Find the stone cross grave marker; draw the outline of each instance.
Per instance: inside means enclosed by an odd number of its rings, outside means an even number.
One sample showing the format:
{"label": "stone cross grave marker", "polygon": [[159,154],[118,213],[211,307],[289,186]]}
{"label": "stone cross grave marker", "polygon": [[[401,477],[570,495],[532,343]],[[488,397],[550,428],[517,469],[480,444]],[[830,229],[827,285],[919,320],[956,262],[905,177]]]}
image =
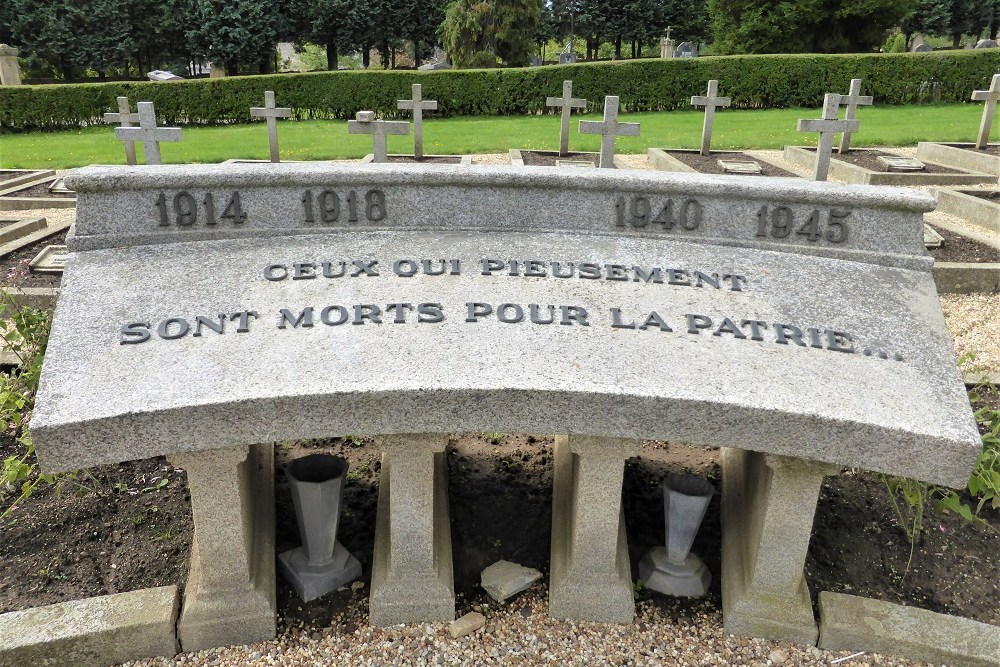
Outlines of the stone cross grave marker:
{"label": "stone cross grave marker", "polygon": [[559,156],[564,157],[568,155],[569,149],[570,119],[571,112],[573,108],[577,108],[582,109],[586,107],[586,100],[572,97],[572,80],[565,80],[563,83],[563,92],[562,97],[546,97],[546,107],[554,107],[561,108],[561,120]]}
{"label": "stone cross grave marker", "polygon": [[251,107],[250,112],[252,117],[261,117],[266,118],[268,133],[270,160],[273,163],[280,162],[276,119],[290,117],[291,113],[291,108],[277,108],[275,105],[275,96],[274,91],[265,91],[265,100],[264,107]]}
{"label": "stone cross grave marker", "polygon": [[[873,105],[873,96],[861,96],[860,94],[862,79],[852,79],[850,85],[848,95],[840,95],[839,106],[846,106],[845,120],[854,120],[857,106],[862,105]],[[851,130],[845,129],[842,134],[838,154],[845,154],[850,150]]]}
{"label": "stone cross grave marker", "polygon": [[409,135],[409,123],[404,121],[392,121],[376,120],[374,112],[370,111],[359,111],[356,115],[356,119],[348,121],[348,134],[371,134],[373,138],[373,161],[377,163],[384,163],[388,161],[387,148],[387,135]]}
{"label": "stone cross grave marker", "polygon": [[799,119],[797,129],[801,132],[818,132],[820,135],[816,150],[817,158],[814,174],[814,180],[821,181],[827,180],[835,133],[845,131],[857,131],[859,127],[859,120],[839,120],[838,115],[840,94],[826,93],[824,100],[824,105],[821,119]]}
{"label": "stone cross grave marker", "polygon": [[619,96],[605,96],[604,121],[580,121],[579,130],[581,134],[597,134],[602,135],[602,140],[599,163],[599,168],[614,168],[615,141],[617,136],[640,136],[640,123],[622,123],[618,122]]}
{"label": "stone cross grave marker", "polygon": [[423,158],[423,144],[422,119],[424,110],[436,110],[438,106],[437,100],[422,100],[422,88],[421,84],[412,84],[411,93],[411,99],[407,100],[397,100],[397,109],[412,110],[413,122],[414,144],[414,158],[418,161]]}
{"label": "stone cross grave marker", "polygon": [[141,170],[93,166],[66,177],[80,202],[31,424],[41,469],[53,472],[164,455],[188,472],[195,538],[178,630],[183,651],[262,640],[275,635],[273,443],[277,441],[356,434],[374,436],[383,453],[370,592],[370,622],[376,625],[447,620],[455,614],[445,452],[449,433],[506,431],[555,434],[549,613],[555,618],[626,623],[635,615],[621,500],[624,463],[644,438],[723,447],[723,581],[725,631],[813,644],[818,632],[802,574],[821,481],[844,465],[963,487],[982,446],[938,301],[921,219],[936,203],[925,191],[770,180],[731,182],[692,173],[679,180],[644,172],[442,167],[433,172],[408,164],[382,168],[317,163],[276,165],[265,172],[251,165],[185,165]]}
{"label": "stone cross grave marker", "polygon": [[139,127],[131,127],[123,126],[116,128],[115,132],[117,140],[143,143],[146,165],[158,165],[162,164],[159,146],[159,142],[177,142],[181,140],[182,130],[177,127],[158,127],[154,106],[153,102],[137,102],[139,122]]}
{"label": "stone cross grave marker", "polygon": [[[132,127],[134,123],[139,123],[139,114],[131,112],[128,97],[120,96],[116,98],[118,106],[119,112],[115,113],[105,113],[103,117],[104,121],[110,123],[119,123],[121,127]],[[124,142],[126,160],[128,165],[137,165],[134,141],[127,139]]]}
{"label": "stone cross grave marker", "polygon": [[992,123],[995,115],[998,98],[1000,100],[1000,73],[993,75],[989,89],[974,91],[971,98],[974,101],[985,101],[985,104],[976,143],[976,148],[981,150],[986,148],[988,144]]}
{"label": "stone cross grave marker", "polygon": [[711,136],[713,127],[714,115],[716,108],[721,107],[728,107],[731,103],[731,98],[727,97],[718,97],[718,80],[709,80],[706,96],[691,96],[691,105],[696,106],[704,106],[705,112],[700,152],[701,155],[706,156],[710,155]]}

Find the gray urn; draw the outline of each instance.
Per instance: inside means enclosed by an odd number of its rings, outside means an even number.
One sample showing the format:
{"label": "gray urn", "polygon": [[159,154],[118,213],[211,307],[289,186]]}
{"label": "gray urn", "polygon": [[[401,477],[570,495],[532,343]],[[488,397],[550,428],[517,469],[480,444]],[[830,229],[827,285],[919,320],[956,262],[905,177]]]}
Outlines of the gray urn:
{"label": "gray urn", "polygon": [[640,578],[646,587],[662,593],[678,596],[704,596],[711,582],[711,574],[698,556],[689,551],[696,536],[715,490],[712,484],[702,477],[690,474],[670,475],[662,482],[666,529],[666,547],[655,547],[639,561]]}
{"label": "gray urn", "polygon": [[303,600],[307,602],[322,596],[361,576],[361,563],[337,539],[341,505],[348,464],[345,459],[325,454],[314,454],[291,461],[286,469],[303,546],[278,554],[279,571],[292,585]]}

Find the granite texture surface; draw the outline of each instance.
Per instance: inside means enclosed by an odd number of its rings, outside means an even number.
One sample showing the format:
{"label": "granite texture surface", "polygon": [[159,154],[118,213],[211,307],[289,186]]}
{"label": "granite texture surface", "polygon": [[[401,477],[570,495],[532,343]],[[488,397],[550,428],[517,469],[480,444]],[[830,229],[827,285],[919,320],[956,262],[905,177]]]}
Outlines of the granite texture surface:
{"label": "granite texture surface", "polygon": [[[924,254],[921,213],[934,204],[927,193],[764,179],[744,183],[720,177],[610,171],[512,170],[412,166],[234,165],[223,167],[91,168],[78,171],[71,184],[81,195],[76,236],[116,247],[70,251],[32,425],[43,468],[63,470],[169,453],[329,435],[472,431],[521,431],[658,439],[743,448],[872,469],[952,485],[964,485],[980,444],[936,296],[929,255]],[[159,234],[153,245],[134,245],[133,236],[156,228],[156,192],[200,179],[208,187],[241,187],[250,237],[192,241],[185,228]],[[311,188],[316,216],[323,184],[384,188],[386,218],[377,224],[303,228],[293,218],[304,188]],[[704,210],[700,226],[690,231],[628,226],[646,207],[635,198],[641,191],[654,212],[671,199],[675,217],[686,199],[697,198]],[[811,212],[850,206],[847,241],[838,244],[798,234]],[[755,241],[762,201],[769,212],[786,205],[794,220],[785,238],[773,238],[772,216],[765,214],[767,241]],[[615,227],[617,197],[623,197],[626,228]],[[820,234],[840,232],[821,215]]]}

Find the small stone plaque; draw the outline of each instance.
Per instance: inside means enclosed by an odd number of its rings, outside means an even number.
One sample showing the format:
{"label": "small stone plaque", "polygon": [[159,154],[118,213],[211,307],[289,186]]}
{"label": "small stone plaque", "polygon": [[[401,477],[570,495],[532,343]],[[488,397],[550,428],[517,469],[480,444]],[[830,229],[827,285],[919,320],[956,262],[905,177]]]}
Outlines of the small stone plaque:
{"label": "small stone plaque", "polygon": [[48,188],[51,193],[56,194],[75,194],[75,192],[66,186],[64,177],[58,177],[52,181]]}
{"label": "small stone plaque", "polygon": [[762,173],[762,168],[759,162],[747,160],[737,160],[719,159],[718,164],[724,173],[745,174],[758,174]]}
{"label": "small stone plaque", "polygon": [[67,245],[51,245],[44,248],[29,264],[29,268],[32,272],[41,273],[62,273],[67,255]]}
{"label": "small stone plaque", "polygon": [[924,244],[926,248],[940,248],[944,240],[942,236],[930,226],[925,223],[923,227],[924,231]]}
{"label": "small stone plaque", "polygon": [[596,168],[594,163],[592,161],[586,160],[556,159],[556,167],[586,168]]}
{"label": "small stone plaque", "polygon": [[890,171],[908,172],[925,170],[925,165],[921,162],[913,158],[893,156],[887,156],[879,155],[878,160]]}

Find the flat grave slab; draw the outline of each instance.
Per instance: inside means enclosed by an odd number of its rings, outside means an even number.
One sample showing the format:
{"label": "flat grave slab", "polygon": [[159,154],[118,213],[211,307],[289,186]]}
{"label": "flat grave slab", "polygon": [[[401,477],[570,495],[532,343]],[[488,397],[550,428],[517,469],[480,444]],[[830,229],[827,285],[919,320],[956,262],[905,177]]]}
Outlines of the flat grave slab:
{"label": "flat grave slab", "polygon": [[988,144],[984,149],[977,149],[975,143],[953,143],[919,142],[917,146],[917,159],[932,161],[939,164],[976,172],[1000,176],[1000,144]]}
{"label": "flat grave slab", "polygon": [[67,253],[67,247],[64,245],[48,245],[28,263],[31,271],[38,273],[62,273],[64,269]]}
{"label": "flat grave slab", "polygon": [[[797,174],[788,171],[758,158],[739,151],[711,151],[709,156],[702,156],[697,149],[670,149],[650,148],[647,152],[650,163],[657,169],[661,171],[715,174],[741,177],[754,176],[766,176],[800,178]],[[721,160],[757,163],[760,167],[760,171],[755,173],[727,173],[718,162]]]}
{"label": "flat grave slab", "polygon": [[939,211],[953,215],[995,234],[1000,234],[1000,190],[957,190],[940,188],[934,191],[938,204]]}
{"label": "flat grave slab", "polygon": [[[879,157],[899,157],[887,152],[873,149],[852,149],[848,154],[834,154],[831,159],[829,173],[831,177],[850,183],[881,185],[917,186],[922,185],[965,185],[993,182],[996,177],[988,174],[974,172],[938,164],[922,158],[926,168],[921,171],[907,172],[889,171],[888,167],[879,161]],[[815,168],[816,158],[816,148],[804,146],[785,146],[784,157],[788,161],[806,168]]]}
{"label": "flat grave slab", "polygon": [[980,445],[924,252],[921,216],[935,203],[926,193],[772,179],[586,170],[299,164],[80,169],[68,181],[82,196],[33,421],[33,431],[44,470],[64,470],[170,453],[329,435],[516,430],[732,446],[904,475],[951,485],[964,484]]}

